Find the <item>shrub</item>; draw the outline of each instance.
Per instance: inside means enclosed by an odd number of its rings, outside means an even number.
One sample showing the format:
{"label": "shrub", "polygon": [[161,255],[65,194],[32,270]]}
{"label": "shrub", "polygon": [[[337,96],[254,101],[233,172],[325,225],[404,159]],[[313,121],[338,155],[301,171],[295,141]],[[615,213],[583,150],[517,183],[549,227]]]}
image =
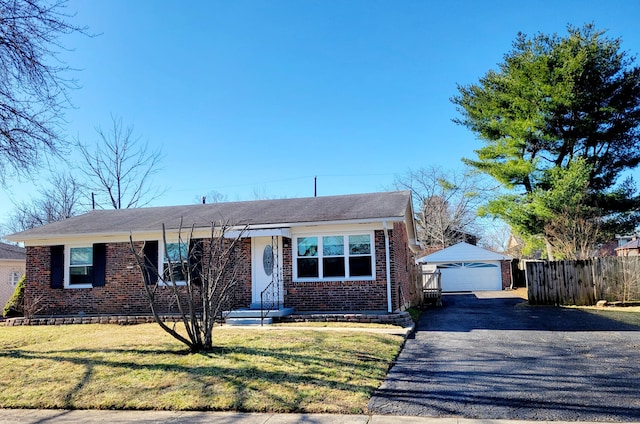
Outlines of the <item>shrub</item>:
{"label": "shrub", "polygon": [[8,318],[11,317],[22,316],[24,311],[24,297],[25,279],[26,275],[23,275],[18,282],[16,286],[13,294],[4,307],[3,312],[3,316]]}

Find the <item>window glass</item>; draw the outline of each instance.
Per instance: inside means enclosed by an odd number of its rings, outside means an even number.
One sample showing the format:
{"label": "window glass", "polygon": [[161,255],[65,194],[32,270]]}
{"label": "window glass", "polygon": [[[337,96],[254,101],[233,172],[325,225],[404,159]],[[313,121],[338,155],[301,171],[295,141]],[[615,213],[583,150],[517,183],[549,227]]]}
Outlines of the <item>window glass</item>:
{"label": "window glass", "polygon": [[297,271],[298,277],[303,278],[317,278],[319,275],[318,258],[297,258]]}
{"label": "window glass", "polygon": [[344,236],[327,236],[322,238],[323,250],[323,256],[338,256],[344,255]]}
{"label": "window glass", "polygon": [[349,252],[351,255],[370,254],[371,252],[371,246],[370,235],[349,235]]}
{"label": "window glass", "polygon": [[22,276],[22,272],[20,271],[12,271],[9,277],[9,282],[11,286],[15,287]]}
{"label": "window glass", "polygon": [[350,276],[372,276],[372,269],[371,256],[357,256],[349,258],[349,266]]}
{"label": "window glass", "polygon": [[92,265],[93,255],[93,247],[82,247],[78,248],[70,248],[70,265],[74,266],[77,265]]}
{"label": "window glass", "polygon": [[298,252],[298,256],[310,256],[314,257],[318,255],[318,237],[298,237],[297,240]]}
{"label": "window glass", "polygon": [[169,283],[170,281],[179,282],[186,281],[186,277],[183,271],[183,262],[186,263],[188,256],[188,251],[186,243],[167,243],[163,269],[165,282]]}
{"label": "window glass", "polygon": [[323,277],[345,277],[345,261],[344,257],[331,257],[323,259]]}
{"label": "window glass", "polygon": [[80,247],[74,248],[73,246],[70,250],[69,284],[92,284],[93,280],[93,269],[92,265],[93,259],[93,247]]}
{"label": "window glass", "polygon": [[[178,262],[186,260],[188,252],[186,243],[167,243],[166,248],[166,253],[169,259],[173,262]],[[168,261],[165,259],[167,263]]]}

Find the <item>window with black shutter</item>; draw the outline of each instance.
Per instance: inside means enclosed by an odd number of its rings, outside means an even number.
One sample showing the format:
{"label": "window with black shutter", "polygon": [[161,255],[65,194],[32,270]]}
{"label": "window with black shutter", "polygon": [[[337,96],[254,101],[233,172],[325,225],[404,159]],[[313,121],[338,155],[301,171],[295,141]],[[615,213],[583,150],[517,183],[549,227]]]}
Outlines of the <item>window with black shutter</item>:
{"label": "window with black shutter", "polygon": [[148,284],[157,284],[158,262],[158,241],[146,241],[143,248],[143,252],[145,263],[145,268],[143,272],[145,273],[145,282]]}
{"label": "window with black shutter", "polygon": [[92,274],[93,281],[92,283],[93,287],[101,287],[105,285],[106,273],[106,244],[94,244],[93,247],[93,276]]}

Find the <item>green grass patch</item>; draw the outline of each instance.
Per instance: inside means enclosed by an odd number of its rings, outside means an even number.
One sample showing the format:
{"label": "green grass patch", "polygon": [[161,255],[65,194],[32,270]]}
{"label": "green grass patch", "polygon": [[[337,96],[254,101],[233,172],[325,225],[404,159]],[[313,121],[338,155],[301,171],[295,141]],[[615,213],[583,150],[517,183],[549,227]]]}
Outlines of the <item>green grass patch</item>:
{"label": "green grass patch", "polygon": [[420,316],[422,312],[418,309],[414,308],[408,308],[407,311],[410,315],[414,323],[418,323]]}
{"label": "green grass patch", "polygon": [[362,332],[326,332],[306,330],[277,331],[224,328],[214,330],[216,352],[204,354],[187,354],[183,346],[153,324],[132,326],[86,325],[23,327],[0,327],[0,408],[132,409],[175,410],[226,410],[263,412],[364,413],[370,396],[383,380],[392,360],[398,355],[403,337]]}
{"label": "green grass patch", "polygon": [[640,327],[640,312],[631,308],[596,308],[588,307],[590,308],[579,307],[579,309],[585,312],[600,316],[604,318],[635,326]]}

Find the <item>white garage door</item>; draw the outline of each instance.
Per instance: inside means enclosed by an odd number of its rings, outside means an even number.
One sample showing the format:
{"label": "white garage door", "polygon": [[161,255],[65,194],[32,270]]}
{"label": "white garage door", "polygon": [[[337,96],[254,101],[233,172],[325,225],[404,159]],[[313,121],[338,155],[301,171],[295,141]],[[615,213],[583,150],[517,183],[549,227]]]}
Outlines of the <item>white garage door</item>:
{"label": "white garage door", "polygon": [[442,288],[443,292],[462,291],[502,290],[502,283],[499,262],[488,262],[463,262],[441,263],[437,264],[437,268],[441,271],[441,280]]}

